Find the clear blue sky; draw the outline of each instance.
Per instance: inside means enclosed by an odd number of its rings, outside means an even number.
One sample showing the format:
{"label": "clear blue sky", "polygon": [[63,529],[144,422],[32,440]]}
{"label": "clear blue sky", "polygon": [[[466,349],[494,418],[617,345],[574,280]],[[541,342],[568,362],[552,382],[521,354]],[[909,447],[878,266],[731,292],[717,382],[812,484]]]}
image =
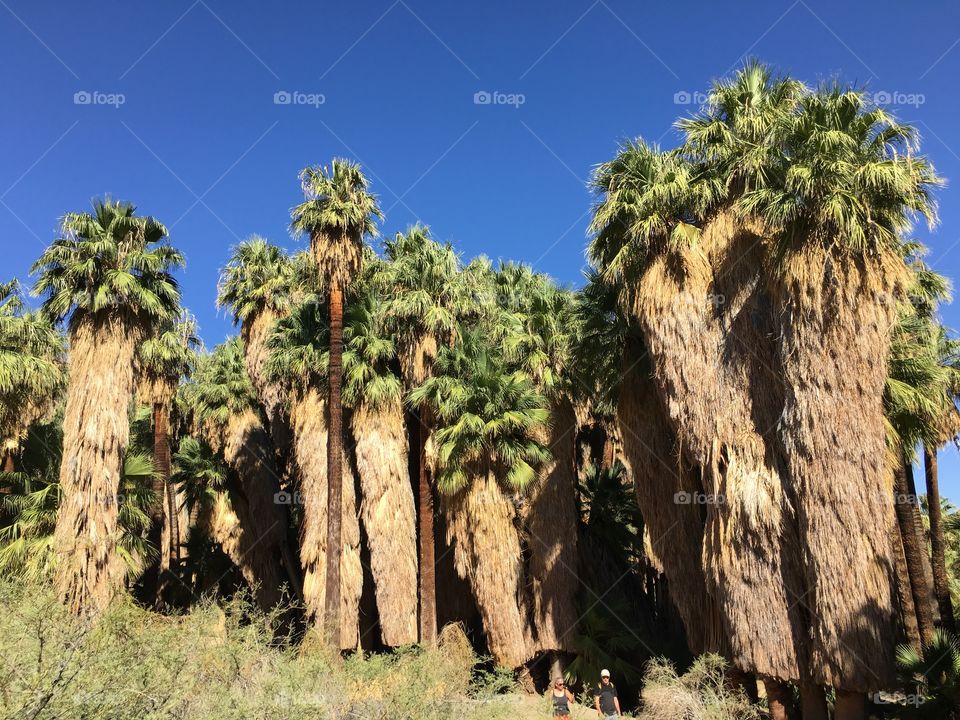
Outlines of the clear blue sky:
{"label": "clear blue sky", "polygon": [[[809,83],[834,77],[866,86],[923,133],[925,151],[954,186],[941,192],[942,226],[927,240],[933,267],[952,277],[960,277],[960,5],[954,2],[895,3],[810,0],[640,3],[611,0],[458,3],[433,0],[375,0],[355,3],[192,0],[64,3],[47,0],[0,0],[0,69],[4,99],[0,113],[0,236],[3,278],[24,277],[65,211],[86,209],[92,196],[109,192],[164,220],[189,262],[182,280],[185,302],[198,318],[208,346],[231,334],[230,321],[214,306],[217,275],[233,245],[253,232],[295,248],[287,230],[288,210],[298,199],[297,170],[343,155],[362,162],[387,213],[383,231],[393,233],[420,219],[464,252],[526,261],[565,283],[580,282],[589,199],[585,185],[591,166],[612,156],[619,140],[640,135],[668,146],[677,142],[671,126],[716,79],[752,54]],[[942,459],[945,493],[960,500],[960,459],[950,450]],[[944,311],[946,323],[960,329],[960,314],[954,305]],[[488,104],[476,104],[475,95],[499,92]],[[277,104],[275,94],[287,92],[291,102]]]}

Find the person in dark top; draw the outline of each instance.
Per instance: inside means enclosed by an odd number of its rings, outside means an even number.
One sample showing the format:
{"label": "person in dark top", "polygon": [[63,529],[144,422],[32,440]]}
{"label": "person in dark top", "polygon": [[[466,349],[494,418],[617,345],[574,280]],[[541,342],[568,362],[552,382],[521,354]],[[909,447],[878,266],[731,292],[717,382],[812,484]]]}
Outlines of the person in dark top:
{"label": "person in dark top", "polygon": [[594,693],[595,703],[595,707],[599,716],[605,720],[622,716],[616,688],[611,681],[609,670],[605,669],[601,671],[601,682]]}
{"label": "person in dark top", "polygon": [[570,703],[574,701],[574,696],[565,686],[563,679],[559,677],[555,679],[555,681],[550,693],[553,704],[553,717],[559,720],[570,720]]}

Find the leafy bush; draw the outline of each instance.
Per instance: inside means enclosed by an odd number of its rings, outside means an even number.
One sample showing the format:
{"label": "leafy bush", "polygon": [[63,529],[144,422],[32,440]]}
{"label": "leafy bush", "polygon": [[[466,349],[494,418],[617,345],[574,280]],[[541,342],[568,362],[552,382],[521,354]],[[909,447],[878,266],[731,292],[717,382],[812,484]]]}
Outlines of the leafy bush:
{"label": "leafy bush", "polygon": [[145,610],[128,601],[120,601],[96,624],[67,615],[49,591],[4,581],[0,586],[0,717],[81,718],[92,720],[157,720],[161,718],[236,720],[292,718],[303,720],[342,718],[434,720],[505,717],[506,706],[495,694],[503,688],[502,678],[472,678],[476,658],[459,628],[446,628],[436,650],[409,648],[391,654],[339,656],[310,635],[302,644],[276,643],[270,619],[257,614],[242,598],[221,607],[207,601],[183,616],[165,617]]}

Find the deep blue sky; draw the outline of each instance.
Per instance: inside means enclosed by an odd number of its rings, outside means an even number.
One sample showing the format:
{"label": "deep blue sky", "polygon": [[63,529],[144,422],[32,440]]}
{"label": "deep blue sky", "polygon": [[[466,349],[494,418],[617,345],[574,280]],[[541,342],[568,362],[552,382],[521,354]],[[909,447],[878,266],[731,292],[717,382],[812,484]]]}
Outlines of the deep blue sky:
{"label": "deep blue sky", "polygon": [[[925,151],[947,178],[960,179],[960,5],[954,2],[827,2],[823,0],[630,3],[622,0],[455,3],[423,0],[275,3],[208,0],[62,3],[45,0],[0,0],[0,71],[2,78],[0,201],[1,279],[27,276],[29,265],[55,234],[57,219],[66,211],[87,209],[91,197],[109,192],[164,220],[189,262],[182,279],[185,302],[196,315],[208,346],[231,333],[230,321],[214,307],[217,274],[235,243],[254,232],[292,248],[287,211],[298,199],[297,171],[342,155],[362,162],[387,214],[383,230],[391,234],[420,219],[464,252],[526,261],[567,284],[580,282],[589,200],[585,182],[593,165],[612,156],[619,140],[640,135],[668,146],[677,140],[670,126],[715,79],[752,54],[809,83],[834,77],[866,86],[922,132]],[[948,187],[941,194],[942,225],[928,238],[932,266],[953,278],[960,275],[960,190]],[[952,450],[942,458],[945,493],[960,499],[960,461]],[[523,104],[475,104],[476,92],[522,95]],[[303,104],[275,104],[275,92],[302,93],[298,98]],[[960,312],[953,306],[944,311],[946,323],[960,329]],[[75,93],[101,93],[89,104],[76,104]],[[122,105],[99,104],[120,94]]]}

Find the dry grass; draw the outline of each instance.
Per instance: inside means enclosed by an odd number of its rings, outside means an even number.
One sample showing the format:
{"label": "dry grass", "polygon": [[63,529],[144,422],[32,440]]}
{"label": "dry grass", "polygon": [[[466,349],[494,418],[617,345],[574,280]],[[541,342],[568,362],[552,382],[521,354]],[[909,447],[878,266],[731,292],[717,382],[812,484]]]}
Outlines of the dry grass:
{"label": "dry grass", "polygon": [[551,425],[540,440],[551,452],[553,458],[541,468],[536,482],[531,489],[526,518],[529,537],[529,569],[533,600],[533,622],[539,649],[573,651],[577,620],[576,595],[579,582],[575,570],[577,563],[577,510],[575,500],[576,485],[575,466],[577,422],[572,405],[565,398],[554,403],[551,412]]}
{"label": "dry grass", "polygon": [[[893,573],[895,565],[890,538],[894,517],[884,465],[886,448],[882,400],[890,338],[896,312],[895,297],[907,272],[899,258],[878,257],[865,260],[831,256],[824,250],[811,249],[788,258],[774,296],[783,324],[780,353],[787,391],[782,426],[783,439],[797,493],[800,529],[805,549],[805,572],[811,591],[807,599],[813,616],[811,661],[817,682],[860,691],[874,691],[893,679],[895,642]],[[870,658],[869,668],[857,658]]]}
{"label": "dry grass", "polygon": [[134,389],[134,355],[138,337],[136,327],[115,318],[94,321],[88,317],[75,324],[70,334],[70,360],[69,383],[63,429],[63,460],[60,470],[60,482],[63,494],[54,535],[57,562],[55,581],[58,593],[73,612],[98,611],[103,609],[123,586],[125,569],[116,551],[118,535],[117,500],[124,453],[129,439],[128,408]]}
{"label": "dry grass", "polygon": [[408,446],[403,408],[398,398],[374,410],[362,404],[353,414],[351,420],[353,435],[356,441],[356,458],[362,492],[361,514],[368,539],[371,565],[383,642],[388,646],[398,646],[417,642],[418,564],[415,506],[408,465]]}
{"label": "dry grass", "polygon": [[741,692],[729,690],[725,682],[726,663],[717,656],[706,655],[698,659],[685,675],[679,676],[669,662],[662,660],[653,661],[649,664],[646,685],[642,694],[643,708],[636,717],[640,720],[759,720],[762,716],[757,706],[751,704]]}
{"label": "dry grass", "polygon": [[455,567],[459,576],[469,581],[477,606],[480,611],[489,650],[498,664],[510,668],[518,667],[535,654],[528,619],[529,606],[526,597],[520,542],[515,522],[517,513],[514,503],[504,494],[492,472],[473,477],[466,489],[454,495],[441,497],[441,505],[447,520],[447,542],[453,546]]}
{"label": "dry grass", "polygon": [[[295,456],[300,478],[299,496],[303,504],[303,520],[300,555],[303,578],[304,601],[309,619],[314,623],[321,623],[325,608],[325,590],[327,535],[327,418],[326,403],[320,391],[311,388],[291,400],[291,416]],[[359,641],[359,607],[363,577],[359,551],[360,535],[354,480],[348,460],[345,456],[342,461],[342,552],[340,560],[341,590],[340,642],[344,649],[355,648]]]}

